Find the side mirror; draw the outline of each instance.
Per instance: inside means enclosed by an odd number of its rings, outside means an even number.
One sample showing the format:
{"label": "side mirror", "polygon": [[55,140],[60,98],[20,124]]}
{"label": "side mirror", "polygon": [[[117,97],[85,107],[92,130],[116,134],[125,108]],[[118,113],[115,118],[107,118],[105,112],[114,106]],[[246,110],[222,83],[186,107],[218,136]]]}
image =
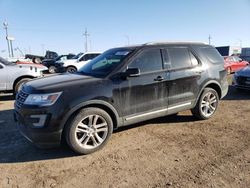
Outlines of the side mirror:
{"label": "side mirror", "polygon": [[126,77],[136,77],[140,76],[140,69],[138,68],[128,68],[125,72]]}

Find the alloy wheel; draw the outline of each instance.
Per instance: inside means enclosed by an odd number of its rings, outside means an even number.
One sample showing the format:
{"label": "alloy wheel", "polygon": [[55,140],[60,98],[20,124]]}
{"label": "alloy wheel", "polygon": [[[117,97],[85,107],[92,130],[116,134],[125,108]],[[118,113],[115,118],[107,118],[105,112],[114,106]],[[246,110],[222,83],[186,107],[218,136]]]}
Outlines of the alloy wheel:
{"label": "alloy wheel", "polygon": [[200,105],[201,111],[204,116],[208,118],[209,117],[213,115],[213,114],[216,110],[218,104],[218,100],[216,95],[214,93],[210,92],[209,92],[207,93],[205,94],[207,95],[204,95]]}
{"label": "alloy wheel", "polygon": [[75,138],[80,147],[84,148],[85,149],[93,149],[101,145],[105,140],[108,134],[108,125],[105,119],[99,115],[93,114],[94,115],[89,115],[85,117],[80,121],[76,127],[75,132]]}

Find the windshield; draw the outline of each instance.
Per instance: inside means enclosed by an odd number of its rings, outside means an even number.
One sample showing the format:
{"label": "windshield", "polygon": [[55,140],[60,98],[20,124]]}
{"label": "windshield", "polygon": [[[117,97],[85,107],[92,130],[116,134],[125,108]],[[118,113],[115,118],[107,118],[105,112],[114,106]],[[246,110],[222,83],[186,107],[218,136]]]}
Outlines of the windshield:
{"label": "windshield", "polygon": [[71,58],[74,59],[78,59],[81,55],[82,57],[83,53],[80,53]]}
{"label": "windshield", "polygon": [[90,76],[103,77],[107,76],[110,73],[119,65],[120,65],[125,58],[134,50],[130,49],[124,49],[118,48],[120,49],[111,49],[98,56],[81,68],[79,72],[83,74],[90,75]]}
{"label": "windshield", "polygon": [[235,60],[238,61],[242,61],[242,59],[236,56],[234,56]]}
{"label": "windshield", "polygon": [[9,65],[14,64],[1,57],[0,58],[0,62],[4,64],[5,65]]}

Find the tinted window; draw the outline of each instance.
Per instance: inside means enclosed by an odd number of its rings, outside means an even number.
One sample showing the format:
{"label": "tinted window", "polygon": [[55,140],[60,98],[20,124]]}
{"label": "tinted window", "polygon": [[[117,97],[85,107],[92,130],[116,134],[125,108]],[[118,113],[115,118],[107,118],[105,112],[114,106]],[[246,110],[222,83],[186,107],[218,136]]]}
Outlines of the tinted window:
{"label": "tinted window", "polygon": [[207,57],[208,60],[212,63],[224,63],[224,61],[222,57],[218,51],[214,48],[210,47],[205,47],[207,48],[200,48],[201,52],[202,55],[206,57]]}
{"label": "tinted window", "polygon": [[162,62],[161,53],[159,49],[152,49],[148,50],[145,50],[141,53],[129,64],[129,68],[139,68],[141,73],[145,72],[148,72],[160,70],[162,69]]}
{"label": "tinted window", "polygon": [[186,48],[169,48],[167,49],[169,56],[169,57],[171,64],[171,68],[176,69],[188,67],[191,67],[192,65],[190,59],[190,54],[188,49]]}
{"label": "tinted window", "polygon": [[93,59],[99,55],[101,54],[91,54],[91,58]]}
{"label": "tinted window", "polygon": [[87,54],[83,56],[80,60],[81,61],[87,61],[92,59],[99,55],[100,54]]}
{"label": "tinted window", "polygon": [[199,63],[196,57],[190,52],[189,55],[190,53],[190,57],[192,65],[193,66],[197,66]]}

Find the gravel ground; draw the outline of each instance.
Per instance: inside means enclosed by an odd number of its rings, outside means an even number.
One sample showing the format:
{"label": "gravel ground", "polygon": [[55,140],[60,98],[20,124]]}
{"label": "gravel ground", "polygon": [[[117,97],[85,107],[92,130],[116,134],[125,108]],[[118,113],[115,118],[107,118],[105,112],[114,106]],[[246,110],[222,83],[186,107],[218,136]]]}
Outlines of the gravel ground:
{"label": "gravel ground", "polygon": [[222,100],[214,117],[205,121],[196,121],[189,111],[181,112],[175,117],[165,117],[152,120],[120,129],[113,134],[109,142],[102,150],[87,156],[78,156],[66,147],[47,150],[38,149],[20,135],[13,120],[13,99],[9,96],[0,96],[0,187],[98,187],[193,187],[234,187],[250,187],[250,92],[239,92],[230,87],[228,95]]}

